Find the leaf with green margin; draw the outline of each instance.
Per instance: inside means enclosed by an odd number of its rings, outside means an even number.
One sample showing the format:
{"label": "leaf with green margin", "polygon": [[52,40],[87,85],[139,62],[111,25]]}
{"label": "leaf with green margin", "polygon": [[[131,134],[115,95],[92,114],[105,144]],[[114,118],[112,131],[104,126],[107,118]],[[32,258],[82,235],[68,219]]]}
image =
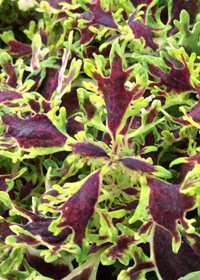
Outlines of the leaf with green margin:
{"label": "leaf with green margin", "polygon": [[120,235],[117,239],[114,245],[110,247],[103,252],[101,256],[101,261],[103,265],[111,265],[115,263],[117,258],[122,264],[123,264],[127,266],[128,265],[131,258],[130,257],[129,250],[128,250],[130,245],[135,241],[135,237],[128,237],[125,235]]}
{"label": "leaf with green margin", "polygon": [[[155,93],[162,95],[167,96],[175,94],[180,94],[186,92],[194,92],[195,90],[193,84],[191,80],[191,75],[190,70],[187,65],[187,61],[188,55],[187,55],[179,49],[179,53],[181,57],[179,61],[183,64],[182,68],[176,68],[174,64],[165,56],[161,59],[165,62],[166,66],[165,67],[167,71],[169,67],[169,72],[164,72],[161,68],[161,66],[156,63],[151,59],[148,57],[144,57],[146,58],[142,60],[144,64],[148,64],[149,73],[159,79],[159,80],[160,81],[151,83],[149,86],[151,88],[155,87]],[[161,87],[164,86],[166,90],[161,90],[160,87]]]}
{"label": "leaf with green margin", "polygon": [[[99,192],[101,177],[100,170],[96,171],[87,177],[84,183],[77,192],[70,197],[62,206],[58,207],[52,207],[56,210],[61,213],[60,217],[52,222],[50,226],[49,225],[49,230],[53,232],[56,235],[61,232],[62,229],[69,227],[73,229],[75,236],[75,243],[81,247],[83,238],[85,237],[85,233],[88,223],[95,211],[95,207],[98,200]],[[87,209],[87,211],[84,210]]]}
{"label": "leaf with green margin", "polygon": [[113,224],[112,217],[110,215],[111,212],[107,212],[109,211],[107,209],[103,209],[97,208],[96,211],[99,214],[100,218],[100,224],[101,226],[99,231],[99,235],[102,236],[109,236],[109,240],[112,242],[114,242],[116,241],[118,236],[118,232],[116,228]]}
{"label": "leaf with green margin", "polygon": [[[111,73],[109,77],[104,77],[101,71],[101,66],[98,61],[98,57],[96,55],[96,60],[97,70],[92,63],[86,62],[84,65],[84,69],[87,74],[97,81],[98,91],[102,93],[105,101],[107,112],[107,125],[111,133],[111,137],[115,140],[117,136],[126,123],[126,119],[125,114],[130,104],[133,99],[137,99],[142,96],[147,84],[147,77],[145,72],[143,70],[143,75],[139,74],[141,70],[141,66],[137,68],[135,65],[124,72],[122,65],[122,56],[120,48],[118,44],[114,43],[111,50],[110,55]],[[131,90],[127,90],[124,85],[128,78],[134,76],[135,76],[136,82]],[[123,99],[123,102],[120,101]]]}
{"label": "leaf with green margin", "polygon": [[[6,138],[11,137],[15,138],[21,148],[29,149],[30,147],[39,148],[43,147],[48,148],[59,146],[59,147],[63,146],[68,138],[58,130],[52,123],[48,117],[44,114],[36,114],[36,115],[27,119],[23,119],[16,116],[3,115],[2,118],[4,125],[8,126],[8,130],[2,135]],[[61,114],[57,117],[59,121],[58,122],[62,124],[64,110],[61,110]]]}
{"label": "leaf with green margin", "polygon": [[[100,103],[102,103],[98,100],[100,99],[98,96],[92,95],[92,93],[85,90],[86,89],[80,88],[77,91],[78,95],[78,99],[80,107],[86,112],[87,118],[88,119],[84,119],[79,117],[74,118],[78,121],[82,123],[87,124],[87,126],[90,126],[95,127],[95,128],[105,132],[108,132],[108,130],[106,126],[104,125],[102,120],[105,114],[104,109],[103,107],[102,109],[102,104],[95,107],[97,102]],[[88,103],[90,107],[89,109],[88,107]],[[91,109],[91,106],[95,106],[93,107]],[[96,108],[94,111],[94,107]],[[94,103],[95,105],[92,104]]]}
{"label": "leaf with green margin", "polygon": [[177,220],[181,221],[182,227],[186,230],[192,230],[193,228],[191,225],[192,221],[187,220],[185,217],[186,212],[194,208],[195,204],[196,195],[192,194],[186,190],[185,191],[181,190],[181,184],[171,184],[158,180],[154,178],[147,177],[147,185],[150,189],[149,202],[147,209],[152,217],[152,221],[153,221],[158,225],[162,227],[170,233],[172,237],[172,243],[173,251],[177,252],[181,244],[181,239],[179,231],[177,227]]}
{"label": "leaf with green margin", "polygon": [[6,31],[1,34],[0,37],[5,43],[9,45],[10,48],[9,49],[7,52],[9,54],[13,57],[19,58],[24,56],[29,55],[32,53],[32,50],[30,46],[22,43],[16,40],[15,41],[14,33],[10,30],[8,31]]}
{"label": "leaf with green margin", "polygon": [[[145,224],[149,222],[150,219],[151,221],[151,215],[150,215],[148,207],[149,203],[150,190],[147,184],[146,178],[141,176],[140,178],[141,190],[140,198],[139,203],[133,215],[129,221],[130,225],[131,224],[139,220],[143,222]],[[146,234],[148,234],[147,232]]]}
{"label": "leaf with green margin", "polygon": [[133,259],[135,264],[134,266],[127,269],[126,271],[124,270],[121,271],[117,279],[118,280],[130,280],[134,279],[141,280],[147,279],[145,277],[145,274],[149,271],[155,270],[154,269],[155,265],[154,264],[143,252],[143,250],[135,245],[131,245],[129,251]]}
{"label": "leaf with green margin", "polygon": [[17,62],[14,66],[13,64],[13,60],[11,56],[8,53],[4,52],[0,55],[0,64],[2,67],[7,76],[7,78],[5,84],[6,84],[13,88],[16,88],[18,84],[21,73],[19,73],[23,71],[19,65],[17,65]]}
{"label": "leaf with green margin", "polygon": [[27,168],[25,167],[21,169],[20,170],[19,172],[14,174],[0,175],[0,190],[3,191],[9,192],[14,186],[14,184],[13,180],[14,180],[18,178],[27,171]]}

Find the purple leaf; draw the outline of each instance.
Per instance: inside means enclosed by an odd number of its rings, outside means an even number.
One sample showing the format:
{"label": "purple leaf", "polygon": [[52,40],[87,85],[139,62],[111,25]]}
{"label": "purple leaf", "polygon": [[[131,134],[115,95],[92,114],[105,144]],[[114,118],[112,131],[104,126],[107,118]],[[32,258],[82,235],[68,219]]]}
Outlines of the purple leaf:
{"label": "purple leaf", "polygon": [[72,278],[69,279],[72,280],[89,280],[91,274],[94,268],[92,267],[94,266],[89,266],[91,267],[88,267],[82,270],[81,273],[80,273],[76,276]]}
{"label": "purple leaf", "polygon": [[156,265],[161,276],[163,280],[176,280],[192,272],[200,270],[200,257],[190,246],[183,236],[180,248],[177,254],[173,253],[171,244],[172,242],[170,234],[165,230],[157,225],[154,234],[153,248],[155,257]]}
{"label": "purple leaf", "polygon": [[39,113],[40,111],[40,103],[34,99],[30,99],[29,98],[28,103],[33,111],[36,113]]}
{"label": "purple leaf", "polygon": [[114,35],[109,38],[105,43],[108,43],[115,40],[115,39],[120,37],[122,35],[118,34],[116,35]]}
{"label": "purple leaf", "polygon": [[88,223],[94,213],[96,204],[98,200],[99,191],[100,185],[100,171],[97,171],[88,177],[87,179],[80,189],[70,198],[67,201],[59,210],[61,213],[61,221],[57,227],[64,227],[68,226],[72,228],[75,234],[75,241],[80,247],[82,244],[82,240],[85,236],[85,231]]}
{"label": "purple leaf", "polygon": [[[86,11],[85,10],[81,17],[81,18],[90,22],[83,24],[87,27],[83,29],[80,29],[81,35],[80,43],[83,44],[88,43],[93,39],[95,35],[89,28],[90,26],[94,26],[98,29],[100,25],[111,28],[116,29],[118,29],[118,27],[114,20],[112,16],[112,12],[111,10],[107,11],[104,11],[101,7],[100,3],[101,4],[100,0],[92,0],[91,3],[86,3],[86,5],[90,10],[91,12]],[[74,25],[77,26],[77,22],[75,22]]]}
{"label": "purple leaf", "polygon": [[51,103],[49,101],[43,100],[42,103],[42,108],[44,109],[44,113],[48,113],[51,109]]}
{"label": "purple leaf", "polygon": [[89,27],[87,27],[83,29],[80,29],[81,36],[80,43],[83,44],[89,43],[95,36],[95,33],[91,32],[93,31],[90,31]]}
{"label": "purple leaf", "polygon": [[5,181],[5,179],[9,179],[12,180],[16,177],[17,177],[19,173],[15,173],[17,174],[4,175],[0,175],[0,191],[6,191],[8,187],[8,186]]}
{"label": "purple leaf", "polygon": [[138,39],[143,38],[144,38],[145,42],[145,47],[149,47],[153,49],[153,51],[156,51],[158,47],[153,41],[152,33],[151,32],[151,28],[143,23],[139,21],[133,20],[135,21],[128,22],[128,24],[132,31],[134,35],[134,38]]}
{"label": "purple leaf", "polygon": [[43,28],[39,28],[41,29],[39,30],[42,42],[46,47],[47,45],[47,38],[46,33]]}
{"label": "purple leaf", "polygon": [[126,203],[126,207],[124,209],[128,211],[131,211],[136,209],[138,205],[139,201],[140,200],[135,200],[129,203]]}
{"label": "purple leaf", "polygon": [[20,188],[19,193],[19,199],[21,200],[31,193],[32,190],[34,186],[32,179],[31,181],[27,182],[25,185]]}
{"label": "purple leaf", "polygon": [[[113,244],[109,242],[107,242],[105,243],[98,246],[97,247],[96,243],[93,243],[87,254],[88,255],[93,254],[100,250],[100,249],[105,247],[110,246]],[[102,236],[101,237],[102,239]]]}
{"label": "purple leaf", "polygon": [[195,162],[189,162],[187,163],[183,163],[182,168],[181,166],[181,171],[179,177],[176,179],[175,184],[179,184],[183,182],[187,173],[193,169],[195,164],[193,163]]}
{"label": "purple leaf", "polygon": [[11,231],[10,226],[13,225],[9,222],[5,220],[4,220],[0,222],[0,243],[4,243],[6,238],[7,237],[13,234],[15,234]]}
{"label": "purple leaf", "polygon": [[188,233],[184,232],[184,237],[186,241],[187,241],[198,256],[200,256],[200,237],[198,233],[198,235],[195,233]]}
{"label": "purple leaf", "polygon": [[187,121],[179,118],[173,117],[172,118],[172,119],[183,126],[187,126],[191,124]]}
{"label": "purple leaf", "polygon": [[[91,3],[86,3],[86,6],[89,8],[93,15],[92,25],[96,24],[100,24],[104,26],[116,29],[118,29],[118,27],[113,18],[112,15],[111,8],[109,11],[105,11],[102,9],[100,4],[101,4],[100,0],[92,0]],[[84,13],[88,13],[87,11]],[[90,24],[91,26],[91,23]]]}
{"label": "purple leaf", "polygon": [[104,150],[100,147],[96,145],[90,143],[78,142],[79,143],[73,143],[68,145],[72,147],[72,151],[76,154],[80,154],[83,157],[108,157],[108,156],[105,150]]}
{"label": "purple leaf", "polygon": [[98,55],[102,54],[105,57],[109,57],[109,55],[111,47],[109,46],[108,46],[105,48],[100,52],[98,47],[90,45],[86,47],[86,51],[83,52],[84,56],[84,58],[94,58],[94,54],[98,54]]}
{"label": "purple leaf", "polygon": [[185,213],[194,206],[195,202],[194,203],[195,195],[191,196],[181,193],[180,190],[181,184],[176,185],[174,184],[169,184],[161,181],[154,178],[147,177],[147,184],[150,188],[149,206],[150,212],[152,216],[154,222],[161,226],[170,232],[171,236],[175,238],[175,242],[178,242],[180,238],[176,227],[176,223],[179,219],[181,221],[182,225],[185,229],[188,229],[188,225],[185,219]]}
{"label": "purple leaf", "polygon": [[27,252],[25,256],[25,258],[30,266],[36,270],[41,274],[44,276],[52,278],[55,280],[60,280],[67,276],[71,271],[70,270],[68,265],[62,264],[58,264],[56,265],[52,263],[46,263],[43,258],[37,256],[32,254],[30,254]]}
{"label": "purple leaf", "polygon": [[18,92],[12,91],[4,91],[0,92],[0,103],[2,103],[6,101],[12,101],[17,99],[21,99],[22,98],[22,94]]}
{"label": "purple leaf", "polygon": [[65,144],[67,137],[60,132],[52,123],[45,114],[38,114],[28,119],[22,119],[16,116],[6,115],[2,116],[3,123],[8,126],[8,130],[1,136],[8,137],[12,137],[16,139],[20,146],[25,148],[36,147],[47,147],[62,146]]}
{"label": "purple leaf", "polygon": [[117,238],[117,239],[114,246],[108,250],[107,257],[111,259],[120,258],[124,257],[123,256],[123,255],[128,248],[128,246],[132,244],[134,242],[135,238],[133,237],[128,237],[124,235],[122,235]]}
{"label": "purple leaf", "polygon": [[46,75],[39,88],[38,91],[45,99],[49,101],[50,100],[52,95],[56,90],[58,85],[59,69],[49,68],[47,66],[46,71]]}
{"label": "purple leaf", "polygon": [[165,94],[166,91],[168,93],[173,92],[178,93],[190,91],[195,91],[190,82],[190,73],[185,59],[182,54],[181,56],[184,64],[183,68],[179,69],[176,69],[173,64],[164,58],[164,60],[168,67],[170,67],[170,71],[166,73],[162,71],[159,67],[155,66],[152,64],[148,64],[149,70],[151,74],[152,75],[159,78],[161,80],[158,82],[150,84],[151,87],[155,86],[159,87],[164,86],[167,88],[164,92],[159,92],[159,94]]}
{"label": "purple leaf", "polygon": [[132,170],[141,171],[143,173],[151,173],[156,171],[154,167],[151,164],[141,160],[139,160],[135,158],[130,158],[129,157],[121,159],[118,161],[122,162],[123,165]]}
{"label": "purple leaf", "polygon": [[[35,222],[31,222],[26,225],[22,226],[23,229],[29,232],[35,236],[40,236],[41,240],[51,245],[57,246],[62,244],[68,236],[72,232],[70,228],[66,228],[62,230],[59,234],[55,236],[53,233],[48,230],[48,228],[54,219],[50,218],[44,218],[40,220]],[[19,235],[14,237],[16,238],[18,243],[23,243],[31,245],[36,245],[42,243],[35,239],[26,235],[22,234]]]}
{"label": "purple leaf", "polygon": [[138,190],[137,190],[133,187],[134,188],[130,187],[128,188],[122,190],[122,191],[129,195],[137,195],[138,194]]}
{"label": "purple leaf", "polygon": [[[133,253],[134,263],[135,263],[133,268],[129,268],[126,272],[126,277],[129,277],[130,280],[137,280],[141,273],[142,272],[145,270],[153,269],[154,268],[154,264],[150,261],[148,261],[148,259],[144,254],[144,253],[141,255],[140,251],[134,251]],[[123,276],[125,276],[124,274]],[[144,260],[145,259],[147,260]]]}
{"label": "purple leaf", "polygon": [[124,85],[130,73],[134,70],[130,69],[126,71],[123,70],[122,61],[119,55],[115,51],[115,55],[112,62],[112,66],[111,73],[109,77],[105,77],[101,76],[98,72],[93,72],[93,78],[97,81],[98,85],[98,90],[102,92],[105,100],[107,110],[108,126],[115,140],[117,130],[121,123],[124,115],[127,109],[129,104],[132,100],[132,99],[136,99],[142,96],[144,89],[138,91],[138,84],[130,91],[126,89],[125,85]]}
{"label": "purple leaf", "polygon": [[[194,121],[198,123],[200,123],[200,115],[199,117],[200,111],[200,99],[198,102],[192,109],[189,113],[187,113],[185,114],[193,119],[193,121]],[[200,98],[200,84],[196,85],[198,84],[195,84],[195,88]],[[187,121],[184,121],[188,123],[184,125],[186,125],[191,124]],[[177,118],[176,120],[177,122],[181,122],[179,121],[181,120],[177,121]],[[182,119],[181,121],[183,121]]]}
{"label": "purple leaf", "polygon": [[196,155],[189,157],[186,159],[188,162],[196,163],[200,164],[200,153],[199,151]]}
{"label": "purple leaf", "polygon": [[40,197],[41,202],[43,203],[47,203],[50,201],[46,199],[45,200],[44,196],[49,195],[55,197],[57,197],[59,194],[59,192],[53,189],[50,189],[50,190],[43,193]]}
{"label": "purple leaf", "polygon": [[10,49],[6,52],[8,53],[13,57],[17,58],[22,57],[26,55],[32,54],[32,50],[31,46],[29,46],[14,40],[9,41],[8,43],[10,47]]}
{"label": "purple leaf", "polygon": [[146,109],[148,112],[147,121],[146,119],[146,124],[148,124],[153,123],[154,119],[157,115],[159,111],[156,105],[154,108],[150,108],[148,111],[148,108]]}
{"label": "purple leaf", "polygon": [[40,86],[40,84],[44,78],[46,74],[45,70],[37,70],[33,72],[27,79],[27,80],[31,80],[35,81],[35,83],[28,91],[30,92],[37,91],[39,86]]}
{"label": "purple leaf", "polygon": [[79,88],[75,87],[71,89],[71,91],[65,94],[64,95],[62,98],[62,102],[60,106],[61,107],[65,107],[67,112],[67,117],[69,117],[72,113],[74,110],[78,110],[79,108],[79,106],[77,94],[77,89]]}
{"label": "purple leaf", "polygon": [[73,137],[76,134],[80,131],[83,131],[84,129],[84,125],[76,121],[75,118],[76,116],[80,116],[81,115],[77,115],[75,116],[71,116],[73,117],[68,118],[68,123],[67,121],[66,128],[67,134]]}
{"label": "purple leaf", "polygon": [[96,108],[91,102],[89,99],[90,98],[85,98],[84,100],[83,107],[86,113],[88,121],[89,120],[93,118],[95,114]]}
{"label": "purple leaf", "polygon": [[11,60],[6,60],[8,61],[4,61],[3,68],[6,73],[8,76],[6,80],[6,84],[7,84],[11,87],[16,88],[18,84],[17,81],[18,80],[15,70],[16,66],[13,66]]}

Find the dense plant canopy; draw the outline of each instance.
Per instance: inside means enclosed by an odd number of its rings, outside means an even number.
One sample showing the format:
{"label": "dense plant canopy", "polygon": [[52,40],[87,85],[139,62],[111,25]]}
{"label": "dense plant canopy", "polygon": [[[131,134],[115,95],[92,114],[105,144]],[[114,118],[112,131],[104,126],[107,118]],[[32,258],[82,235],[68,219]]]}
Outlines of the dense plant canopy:
{"label": "dense plant canopy", "polygon": [[80,0],[0,0],[0,7],[0,176],[0,279],[53,280],[200,280],[200,69],[200,0]]}

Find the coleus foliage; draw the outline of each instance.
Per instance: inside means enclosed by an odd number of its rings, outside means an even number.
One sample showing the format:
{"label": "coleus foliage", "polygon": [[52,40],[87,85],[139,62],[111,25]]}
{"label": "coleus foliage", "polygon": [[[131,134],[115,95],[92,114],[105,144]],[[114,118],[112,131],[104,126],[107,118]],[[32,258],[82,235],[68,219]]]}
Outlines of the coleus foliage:
{"label": "coleus foliage", "polygon": [[0,116],[1,120],[0,133],[0,279],[75,280],[145,280],[187,280],[200,278],[200,137],[199,98],[200,94],[199,29],[199,1],[125,0],[118,1],[92,0],[52,1],[26,0],[0,0],[1,26],[0,43]]}

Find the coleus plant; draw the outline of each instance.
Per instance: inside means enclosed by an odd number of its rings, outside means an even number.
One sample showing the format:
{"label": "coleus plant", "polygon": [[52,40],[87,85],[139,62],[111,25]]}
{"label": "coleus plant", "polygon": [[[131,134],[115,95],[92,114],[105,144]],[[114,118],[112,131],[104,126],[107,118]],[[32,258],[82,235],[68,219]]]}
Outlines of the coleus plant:
{"label": "coleus plant", "polygon": [[47,0],[0,0],[1,25],[0,44],[0,119],[0,279],[55,280],[198,280],[200,276],[200,119],[200,72],[199,51],[200,19],[199,9],[200,1],[174,0],[73,0],[69,1]]}

